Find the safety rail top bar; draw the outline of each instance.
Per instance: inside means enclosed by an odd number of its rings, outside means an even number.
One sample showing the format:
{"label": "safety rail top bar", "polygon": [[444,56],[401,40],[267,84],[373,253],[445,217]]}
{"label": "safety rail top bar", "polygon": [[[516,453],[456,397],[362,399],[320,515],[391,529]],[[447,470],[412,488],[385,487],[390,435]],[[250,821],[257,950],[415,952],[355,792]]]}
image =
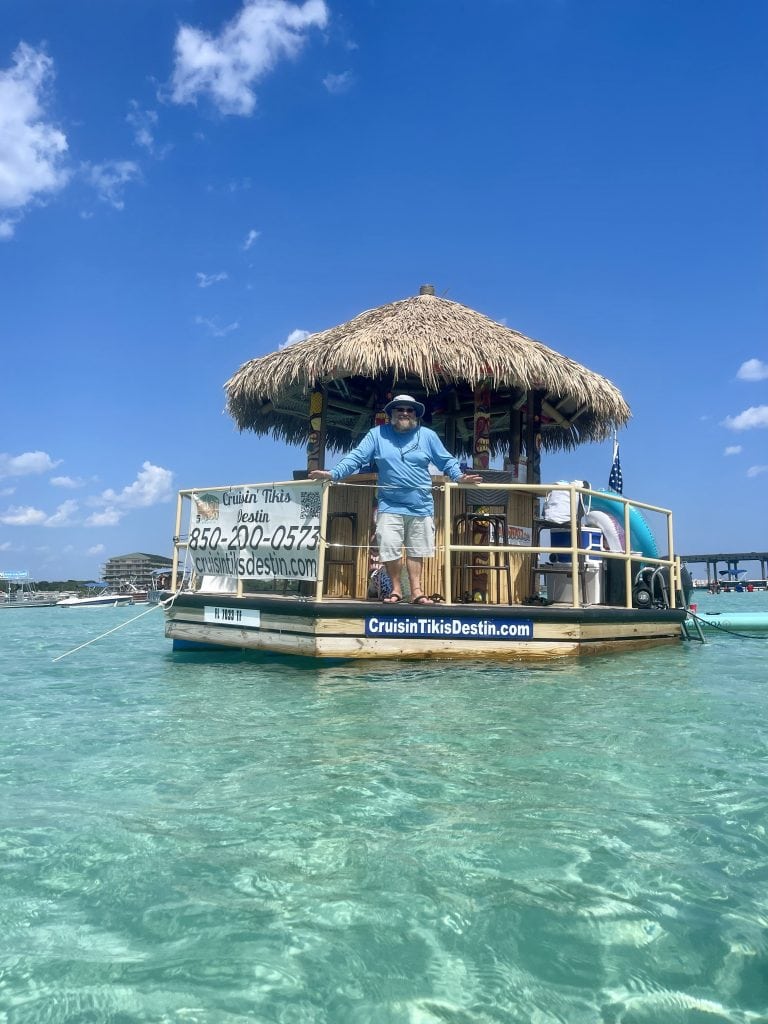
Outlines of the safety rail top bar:
{"label": "safety rail top bar", "polygon": [[[443,491],[445,516],[444,531],[446,539],[441,546],[445,552],[444,580],[447,600],[451,599],[452,555],[461,552],[488,553],[507,551],[522,556],[558,553],[571,555],[570,572],[572,580],[572,606],[580,607],[579,589],[576,584],[583,555],[595,557],[595,550],[579,546],[577,494],[604,498],[608,495],[611,500],[624,505],[625,551],[600,551],[599,558],[625,562],[626,606],[632,608],[632,562],[642,559],[646,565],[668,567],[670,571],[670,606],[674,608],[680,577],[680,563],[673,550],[672,510],[627,498],[622,495],[567,483],[513,483],[492,481],[465,485],[450,480],[434,483],[434,489]],[[504,491],[537,495],[546,494],[554,490],[570,492],[571,521],[561,524],[565,528],[570,526],[571,546],[555,546],[511,544],[476,545],[454,544],[450,542],[451,501],[453,493],[468,486],[474,490]],[[630,511],[633,507],[666,516],[667,524],[668,557],[658,558],[631,551]],[[183,502],[202,492],[222,492],[247,487],[285,487],[296,490],[307,486],[308,479],[224,485],[180,489],[178,493],[172,566],[172,589],[177,589],[180,550],[188,548],[188,541],[182,533]],[[330,545],[325,534],[327,519],[329,486],[380,489],[379,483],[362,481],[322,481],[321,502],[321,531],[316,599],[322,601],[325,553]],[[243,594],[242,578],[237,579],[237,597]],[[535,570],[545,572],[547,567],[542,565]]]}
{"label": "safety rail top bar", "polygon": [[[452,481],[442,481],[434,485],[434,489],[441,490],[445,487],[497,490],[502,489],[520,493],[546,494],[554,490],[567,490],[600,498],[608,498],[612,501],[663,514],[672,515],[672,510],[633,499],[629,499],[618,493],[595,490],[591,488],[556,482],[539,484],[502,482],[490,482],[463,484]],[[202,492],[235,490],[244,487],[286,487],[299,489],[311,481],[305,480],[267,481],[187,488],[178,490],[178,497],[190,497],[194,494]],[[341,481],[319,481],[326,486],[342,487],[350,486],[381,490],[381,485],[374,482],[351,483],[346,479]]]}

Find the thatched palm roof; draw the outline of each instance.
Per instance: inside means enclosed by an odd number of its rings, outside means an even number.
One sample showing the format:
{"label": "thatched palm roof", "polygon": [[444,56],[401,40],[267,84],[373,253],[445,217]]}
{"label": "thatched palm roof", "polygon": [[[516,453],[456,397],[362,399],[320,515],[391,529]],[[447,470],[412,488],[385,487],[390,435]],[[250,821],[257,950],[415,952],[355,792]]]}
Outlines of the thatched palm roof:
{"label": "thatched palm roof", "polygon": [[242,365],[226,384],[227,408],[239,428],[276,436],[293,443],[305,443],[308,433],[308,393],[320,384],[328,393],[327,446],[332,449],[349,449],[370,426],[373,413],[393,391],[405,391],[430,403],[430,396],[451,391],[452,411],[458,422],[457,446],[460,451],[471,451],[472,388],[488,381],[494,395],[495,414],[491,434],[492,448],[502,448],[502,436],[509,427],[509,408],[521,406],[530,390],[544,395],[543,445],[547,448],[571,447],[586,441],[604,440],[616,428],[625,424],[631,414],[619,390],[607,379],[540,343],[456,302],[428,294],[420,294],[361,313],[349,322],[309,336],[303,341]]}

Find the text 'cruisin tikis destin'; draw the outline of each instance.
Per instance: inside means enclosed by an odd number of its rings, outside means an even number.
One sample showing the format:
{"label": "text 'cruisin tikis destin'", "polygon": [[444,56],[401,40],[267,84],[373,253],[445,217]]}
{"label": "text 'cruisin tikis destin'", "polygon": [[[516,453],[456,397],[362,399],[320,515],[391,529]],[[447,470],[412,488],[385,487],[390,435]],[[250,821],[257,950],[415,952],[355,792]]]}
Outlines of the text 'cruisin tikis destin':
{"label": "text 'cruisin tikis destin'", "polygon": [[[631,416],[620,391],[607,379],[545,346],[423,286],[419,294],[360,314],[348,322],[243,365],[226,384],[228,410],[239,428],[305,447],[306,464],[284,481],[195,487],[179,492],[175,526],[173,578],[164,602],[166,633],[176,648],[227,647],[322,659],[459,657],[528,659],[631,649],[680,641],[686,615],[670,510],[625,498],[616,472],[613,490],[593,489],[583,481],[541,483],[541,463],[547,452],[609,439]],[[390,507],[404,475],[425,518],[388,516],[410,530],[402,580],[382,570],[374,527],[377,511]],[[424,522],[433,510],[434,555],[421,560]],[[324,470],[328,452],[345,453],[329,481]],[[380,554],[390,569],[395,565],[390,548]],[[379,525],[382,547],[393,542]],[[428,467],[425,487],[415,483]]]}

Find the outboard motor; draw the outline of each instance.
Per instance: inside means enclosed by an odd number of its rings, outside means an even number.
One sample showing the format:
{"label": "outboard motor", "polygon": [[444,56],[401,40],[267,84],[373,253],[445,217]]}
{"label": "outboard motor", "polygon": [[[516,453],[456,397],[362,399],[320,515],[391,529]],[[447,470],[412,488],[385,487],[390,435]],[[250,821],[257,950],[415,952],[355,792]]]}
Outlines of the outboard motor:
{"label": "outboard motor", "polygon": [[649,583],[645,577],[645,570],[641,570],[636,576],[632,592],[632,601],[633,607],[640,609],[650,609],[653,605],[653,598]]}
{"label": "outboard motor", "polygon": [[640,569],[635,578],[632,594],[633,606],[640,609],[659,608],[670,608],[669,593],[669,570],[665,567],[646,566]]}

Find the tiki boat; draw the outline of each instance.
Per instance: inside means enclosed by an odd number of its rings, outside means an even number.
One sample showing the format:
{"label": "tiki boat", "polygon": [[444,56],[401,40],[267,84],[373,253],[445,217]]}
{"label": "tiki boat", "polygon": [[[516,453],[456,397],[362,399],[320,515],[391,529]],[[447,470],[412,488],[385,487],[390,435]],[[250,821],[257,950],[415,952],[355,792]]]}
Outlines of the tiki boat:
{"label": "tiki boat", "polygon": [[[178,648],[235,648],[320,659],[485,658],[530,659],[632,649],[680,641],[686,618],[670,510],[575,482],[542,483],[540,462],[547,452],[605,440],[629,420],[630,409],[613,383],[542,344],[461,305],[436,296],[428,285],[418,295],[374,309],[289,347],[245,363],[226,384],[228,410],[240,429],[305,447],[306,463],[286,480],[183,489],[178,496],[172,584],[164,600],[167,634]],[[424,421],[483,481],[466,485],[433,476],[437,554],[424,565],[424,588],[435,604],[382,603],[373,529],[376,499],[375,466],[339,483],[314,482],[307,473],[324,466],[329,453],[352,449],[371,426],[384,422],[383,406],[396,393],[411,394],[427,406]]]}

